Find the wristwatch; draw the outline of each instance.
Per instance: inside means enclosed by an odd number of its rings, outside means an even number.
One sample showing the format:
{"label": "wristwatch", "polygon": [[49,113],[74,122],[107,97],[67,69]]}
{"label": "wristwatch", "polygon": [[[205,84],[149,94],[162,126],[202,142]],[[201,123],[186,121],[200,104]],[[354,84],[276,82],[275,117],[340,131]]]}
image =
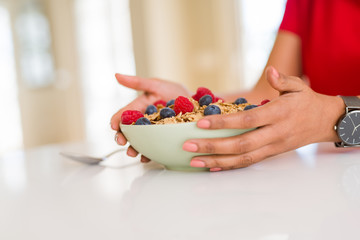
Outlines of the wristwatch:
{"label": "wristwatch", "polygon": [[335,145],[337,147],[360,147],[360,98],[353,96],[340,96],[343,100],[345,104],[346,108],[346,112],[339,120],[335,128],[336,132],[342,142],[336,142]]}

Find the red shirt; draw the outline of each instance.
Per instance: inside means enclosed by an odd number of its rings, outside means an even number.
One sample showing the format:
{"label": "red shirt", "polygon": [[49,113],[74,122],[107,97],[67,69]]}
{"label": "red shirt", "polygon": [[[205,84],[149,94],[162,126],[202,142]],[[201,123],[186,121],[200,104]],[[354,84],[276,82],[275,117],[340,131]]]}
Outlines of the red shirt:
{"label": "red shirt", "polygon": [[300,37],[302,45],[302,58],[303,74],[309,77],[312,89],[317,92],[329,95],[349,95],[351,96],[360,95],[360,0],[288,0],[283,20],[279,29],[292,32],[296,34]]}

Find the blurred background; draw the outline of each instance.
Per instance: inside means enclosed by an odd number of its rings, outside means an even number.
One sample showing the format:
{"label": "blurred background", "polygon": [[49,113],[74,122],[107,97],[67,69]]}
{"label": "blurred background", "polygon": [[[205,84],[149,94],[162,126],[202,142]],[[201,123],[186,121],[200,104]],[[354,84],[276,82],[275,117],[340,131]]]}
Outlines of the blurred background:
{"label": "blurred background", "polygon": [[112,114],[135,98],[137,93],[118,84],[114,76],[116,72],[131,75],[160,78],[182,83],[194,92],[198,86],[205,86],[216,92],[224,92],[251,88],[259,77],[265,65],[285,8],[285,0],[88,0],[0,0],[0,155],[8,151],[56,143],[89,141],[97,143],[112,142],[114,134],[109,125]]}

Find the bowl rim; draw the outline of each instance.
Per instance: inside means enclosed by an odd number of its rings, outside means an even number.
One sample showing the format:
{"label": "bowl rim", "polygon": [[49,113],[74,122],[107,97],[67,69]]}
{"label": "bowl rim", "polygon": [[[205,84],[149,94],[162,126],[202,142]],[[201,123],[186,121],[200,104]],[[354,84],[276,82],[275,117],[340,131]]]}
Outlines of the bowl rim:
{"label": "bowl rim", "polygon": [[256,129],[258,128],[218,128],[214,129],[210,128],[201,128],[197,127],[197,122],[187,122],[183,123],[178,123],[164,124],[160,124],[142,125],[133,125],[135,124],[128,125],[119,123],[120,129],[120,131],[122,127],[127,128],[129,129],[130,127],[133,128],[177,128],[183,126],[183,128],[186,124],[186,127],[199,129],[200,130],[207,130],[211,131],[216,130],[246,130],[251,131]]}
{"label": "bowl rim", "polygon": [[128,124],[130,125],[120,123],[119,126],[122,127],[120,126],[131,127],[129,126],[138,127],[158,127],[173,126],[186,125],[184,124],[189,125],[195,125],[198,123],[196,122],[182,122],[184,123],[179,123],[163,124],[156,124],[146,125],[142,125]]}

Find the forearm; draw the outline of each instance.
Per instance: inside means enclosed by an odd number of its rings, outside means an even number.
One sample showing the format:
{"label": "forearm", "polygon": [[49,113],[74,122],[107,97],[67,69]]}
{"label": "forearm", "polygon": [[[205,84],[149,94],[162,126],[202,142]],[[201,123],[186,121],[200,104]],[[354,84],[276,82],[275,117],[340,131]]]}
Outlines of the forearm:
{"label": "forearm", "polygon": [[235,100],[236,98],[241,97],[248,99],[248,101],[255,104],[260,102],[264,99],[273,99],[278,96],[278,92],[271,87],[268,82],[266,78],[265,70],[268,66],[272,66],[281,72],[287,75],[300,77],[302,76],[301,57],[301,40],[295,34],[283,31],[280,31],[276,39],[272,50],[267,63],[259,79],[254,87],[249,91],[240,91],[222,96],[225,100],[231,102]]}
{"label": "forearm", "polygon": [[324,138],[319,141],[326,142],[336,142],[340,141],[340,140],[334,128],[336,125],[341,116],[345,113],[345,105],[343,101],[340,97],[336,96],[320,95],[320,96],[323,100],[323,108],[322,112],[324,113],[323,119],[320,120],[326,125],[326,128],[324,128],[328,131],[324,134],[323,133]]}

